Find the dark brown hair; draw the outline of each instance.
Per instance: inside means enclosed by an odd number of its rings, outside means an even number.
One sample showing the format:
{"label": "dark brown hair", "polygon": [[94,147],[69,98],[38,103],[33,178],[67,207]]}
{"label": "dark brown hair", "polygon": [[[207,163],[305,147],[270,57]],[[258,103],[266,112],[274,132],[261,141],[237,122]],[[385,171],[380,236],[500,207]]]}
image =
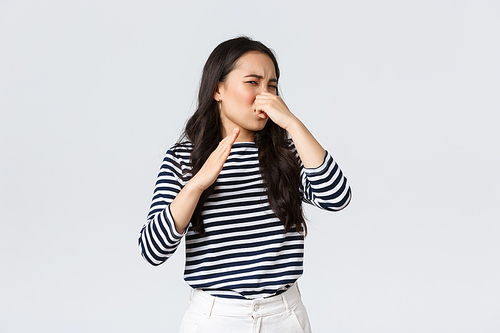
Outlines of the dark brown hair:
{"label": "dark brown hair", "polygon": [[[191,154],[191,174],[195,175],[201,168],[211,153],[222,139],[222,125],[217,104],[213,96],[216,91],[219,82],[223,82],[236,65],[238,59],[246,53],[254,51],[264,53],[270,57],[275,67],[276,78],[279,79],[280,73],[276,58],[271,50],[262,43],[246,37],[238,37],[219,44],[210,55],[204,67],[198,97],[198,109],[187,122],[184,132],[179,141],[187,139],[194,145]],[[300,170],[296,156],[290,149],[290,142],[287,132],[269,119],[264,128],[254,134],[256,146],[258,150],[260,172],[264,181],[270,206],[284,226],[285,231],[295,230],[303,233],[307,231],[302,209],[302,198],[299,190],[300,182]],[[201,215],[202,207],[215,188],[215,181],[201,196],[191,219],[192,230],[204,234],[204,227]]]}

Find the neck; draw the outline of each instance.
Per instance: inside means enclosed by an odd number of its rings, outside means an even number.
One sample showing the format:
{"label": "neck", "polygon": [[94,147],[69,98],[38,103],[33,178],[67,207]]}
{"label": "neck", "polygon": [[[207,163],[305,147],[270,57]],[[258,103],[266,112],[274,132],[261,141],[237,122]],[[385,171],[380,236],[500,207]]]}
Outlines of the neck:
{"label": "neck", "polygon": [[239,133],[237,140],[236,138],[236,142],[254,142],[254,132],[250,131],[246,131],[242,129],[241,128],[240,135]]}
{"label": "neck", "polygon": [[[246,130],[240,127],[240,133],[236,139],[235,142],[254,142],[254,132],[252,131]],[[224,138],[230,134],[231,132],[232,134],[233,127],[229,130],[223,127],[222,130],[222,137]]]}

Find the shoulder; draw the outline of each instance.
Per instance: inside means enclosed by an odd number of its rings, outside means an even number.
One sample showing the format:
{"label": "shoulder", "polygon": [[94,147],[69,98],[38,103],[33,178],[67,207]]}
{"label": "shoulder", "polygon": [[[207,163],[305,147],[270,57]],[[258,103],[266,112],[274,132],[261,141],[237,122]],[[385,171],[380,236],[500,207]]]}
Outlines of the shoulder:
{"label": "shoulder", "polygon": [[177,143],[168,149],[165,155],[160,168],[160,175],[175,175],[175,178],[180,182],[181,186],[185,185],[185,176],[190,173],[191,167],[190,159],[192,148],[192,144],[189,142],[181,142]]}
{"label": "shoulder", "polygon": [[184,165],[189,164],[191,154],[193,147],[192,143],[188,141],[185,141],[177,143],[167,150],[164,160],[164,162],[169,162],[175,165]]}
{"label": "shoulder", "polygon": [[184,154],[190,155],[193,149],[193,144],[189,141],[181,141],[183,142],[179,142],[172,146],[168,151],[175,155],[186,155]]}

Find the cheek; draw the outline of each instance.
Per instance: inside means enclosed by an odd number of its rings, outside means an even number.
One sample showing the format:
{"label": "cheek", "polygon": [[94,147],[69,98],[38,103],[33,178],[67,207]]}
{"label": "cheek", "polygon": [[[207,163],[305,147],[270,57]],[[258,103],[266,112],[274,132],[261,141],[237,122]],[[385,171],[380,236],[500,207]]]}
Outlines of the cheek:
{"label": "cheek", "polygon": [[253,104],[255,100],[256,96],[256,94],[254,90],[253,89],[249,89],[245,87],[240,87],[242,88],[238,89],[237,96],[240,102],[247,104]]}

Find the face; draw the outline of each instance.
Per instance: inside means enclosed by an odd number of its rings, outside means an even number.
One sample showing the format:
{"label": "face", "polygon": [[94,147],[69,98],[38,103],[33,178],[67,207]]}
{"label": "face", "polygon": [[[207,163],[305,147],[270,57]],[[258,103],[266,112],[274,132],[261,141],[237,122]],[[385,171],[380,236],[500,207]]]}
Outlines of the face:
{"label": "face", "polygon": [[232,132],[234,128],[240,127],[240,134],[237,141],[241,141],[250,142],[254,141],[254,132],[262,130],[267,122],[267,118],[260,118],[256,112],[254,103],[256,96],[264,91],[275,94],[277,94],[277,82],[274,65],[270,57],[264,53],[256,52],[250,52],[245,54],[238,59],[234,69],[228,74],[225,81],[219,83],[217,92],[214,95],[214,99],[221,102],[221,120],[223,127],[223,137]]}

